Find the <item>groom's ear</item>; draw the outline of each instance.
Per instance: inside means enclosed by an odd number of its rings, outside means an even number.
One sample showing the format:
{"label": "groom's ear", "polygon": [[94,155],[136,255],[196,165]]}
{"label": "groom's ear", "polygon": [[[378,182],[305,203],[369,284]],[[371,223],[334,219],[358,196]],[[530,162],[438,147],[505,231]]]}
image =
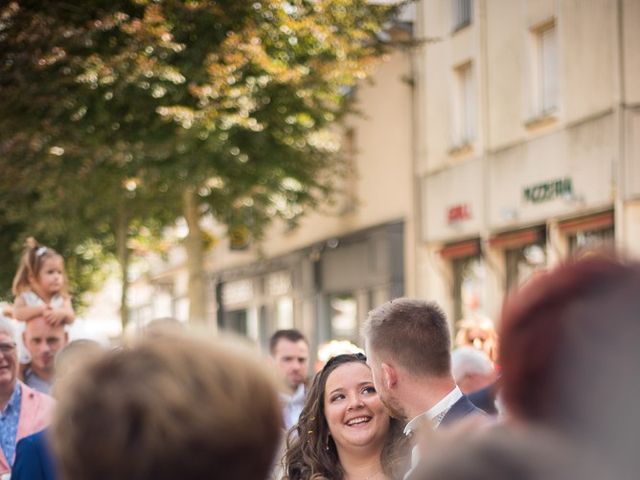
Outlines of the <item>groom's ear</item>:
{"label": "groom's ear", "polygon": [[397,372],[394,366],[390,364],[382,362],[381,364],[383,381],[387,389],[392,389],[397,383]]}

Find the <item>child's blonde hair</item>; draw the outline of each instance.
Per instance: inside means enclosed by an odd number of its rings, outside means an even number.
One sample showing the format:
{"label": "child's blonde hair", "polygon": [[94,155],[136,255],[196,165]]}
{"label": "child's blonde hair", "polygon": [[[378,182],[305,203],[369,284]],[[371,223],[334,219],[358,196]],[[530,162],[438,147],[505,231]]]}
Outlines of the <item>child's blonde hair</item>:
{"label": "child's blonde hair", "polygon": [[[25,242],[25,248],[23,253],[15,276],[13,280],[12,291],[15,296],[31,289],[29,277],[36,278],[42,268],[46,259],[53,258],[59,258],[63,260],[62,256],[52,248],[40,245],[33,237],[28,237]],[[63,297],[68,297],[68,292],[66,284],[66,278],[63,271],[64,280],[60,293]]]}

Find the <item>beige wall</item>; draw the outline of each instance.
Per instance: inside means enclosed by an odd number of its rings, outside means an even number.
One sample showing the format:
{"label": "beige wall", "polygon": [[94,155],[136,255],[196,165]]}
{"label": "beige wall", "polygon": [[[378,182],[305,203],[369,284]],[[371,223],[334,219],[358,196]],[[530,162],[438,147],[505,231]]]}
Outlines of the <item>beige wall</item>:
{"label": "beige wall", "polygon": [[[429,242],[436,241],[445,241],[465,237],[477,236],[483,227],[484,215],[483,207],[484,193],[482,164],[479,158],[461,163],[423,178],[422,187],[422,212],[424,216],[424,221],[422,225],[422,239]],[[449,221],[448,214],[451,208],[465,208],[466,218],[461,218],[455,221]]]}
{"label": "beige wall", "polygon": [[[485,164],[490,171],[488,191],[479,193],[490,196],[487,223],[477,226],[478,219],[468,223],[459,232],[464,235],[483,228],[509,227],[509,210],[518,209],[512,222],[523,224],[556,215],[569,215],[581,209],[597,208],[614,202],[616,166],[621,160],[621,143],[629,155],[625,163],[623,180],[626,192],[640,192],[638,159],[636,115],[630,113],[621,120],[617,113],[621,81],[620,66],[625,68],[624,79],[628,98],[640,98],[640,54],[640,9],[640,2],[608,0],[475,0],[473,24],[457,32],[452,31],[452,2],[445,0],[424,0],[420,9],[424,31],[419,36],[430,40],[420,52],[423,98],[420,132],[426,137],[417,162],[417,173],[421,176],[423,207],[428,216],[441,215],[446,205],[458,201],[471,202],[482,179],[470,180],[465,164],[487,156]],[[532,76],[534,29],[550,21],[555,21],[557,32],[559,99],[558,111],[544,124],[527,125],[535,113],[532,108],[533,87]],[[478,114],[477,140],[472,149],[460,155],[452,151],[452,98],[451,69],[465,60],[472,60],[476,68],[476,102]],[[580,195],[570,204],[559,200],[533,209],[521,205],[522,187],[528,182],[533,184],[566,176],[573,178]],[[446,238],[446,229],[428,217],[421,226],[423,237],[431,239]],[[618,4],[623,5],[622,20],[624,34],[620,36]],[[625,138],[620,140],[620,122],[625,124]],[[619,61],[621,38],[624,42],[622,66]],[[483,135],[487,133],[488,145],[482,146]],[[482,203],[477,201],[474,210],[482,210]],[[425,231],[425,223],[432,229]]]}
{"label": "beige wall", "polygon": [[[474,92],[476,99],[480,99],[482,72],[478,61],[480,53],[480,31],[476,22],[453,33],[452,1],[446,0],[426,1],[420,11],[425,30],[421,38],[425,38],[428,42],[424,48],[420,50],[420,74],[425,79],[421,83],[427,92],[422,92],[424,104],[419,107],[423,109],[423,123],[418,130],[420,135],[426,135],[424,158],[418,159],[417,170],[419,174],[437,170],[458,161],[462,158],[467,159],[473,156],[473,152],[461,155],[452,155],[451,150],[456,147],[454,138],[452,96],[455,88],[454,77],[454,69],[471,61],[475,83]],[[476,109],[476,132],[474,144],[476,148],[481,147],[482,135],[478,127],[480,110],[479,105]]]}
{"label": "beige wall", "polygon": [[[556,2],[535,0],[492,0],[475,2],[476,6],[486,5],[487,37],[486,61],[489,69],[489,83],[488,88],[490,149],[497,149],[540,134],[542,130],[526,128],[525,123],[537,115],[532,104],[532,65],[534,61],[534,28],[552,20],[556,21],[558,50],[559,109],[556,122],[552,124],[551,129],[577,122],[611,108],[618,97],[619,81],[616,67],[618,51],[616,0],[565,0]],[[543,129],[543,134],[550,129]]]}
{"label": "beige wall", "polygon": [[611,107],[618,96],[618,73],[616,69],[618,52],[617,45],[617,25],[616,10],[617,2],[613,0],[565,0],[558,3],[559,8],[558,15],[559,37],[558,41],[562,80],[561,87],[562,108],[567,122],[573,122]]}
{"label": "beige wall", "polygon": [[622,17],[623,35],[622,37],[624,45],[623,50],[625,97],[625,101],[629,103],[636,104],[640,103],[640,2],[637,0],[624,0],[622,3]]}
{"label": "beige wall", "polygon": [[268,229],[263,242],[244,252],[229,251],[226,239],[208,256],[211,268],[217,270],[239,266],[254,262],[259,258],[278,256],[310,245],[314,243],[387,222],[401,219],[405,219],[405,259],[407,284],[409,289],[413,276],[413,244],[414,228],[412,215],[413,209],[412,131],[411,114],[412,90],[408,81],[412,76],[407,52],[397,51],[388,56],[376,70],[370,81],[363,82],[357,91],[357,109],[362,115],[353,115],[346,119],[346,127],[353,129],[355,142],[352,157],[354,178],[341,182],[351,187],[350,195],[355,199],[355,207],[344,213],[338,212],[344,201],[339,201],[337,209],[323,205],[320,212],[309,212],[303,218],[298,228],[289,231],[282,222],[277,221]]}
{"label": "beige wall", "polygon": [[[553,216],[569,216],[575,213],[612,204],[614,200],[613,167],[612,160],[617,153],[614,116],[610,114],[597,120],[545,135],[491,155],[489,191],[489,227],[496,229],[505,229],[513,226],[544,222]],[[524,201],[523,190],[528,187],[563,178],[571,178],[573,186],[574,198],[559,198],[546,202],[535,204]]]}
{"label": "beige wall", "polygon": [[[421,88],[417,131],[421,133],[416,172],[420,181],[421,214],[420,221],[421,243],[417,250],[418,296],[438,300],[449,314],[453,311],[451,262],[441,258],[438,252],[446,244],[479,236],[487,268],[487,314],[496,317],[502,300],[506,272],[504,250],[491,247],[488,241],[493,235],[534,225],[546,225],[548,263],[555,264],[567,253],[568,239],[558,226],[563,220],[616,209],[616,241],[636,255],[640,254],[636,244],[640,234],[640,49],[640,0],[473,0],[473,24],[457,32],[452,32],[452,2],[447,0],[421,0],[418,37],[429,40],[417,52]],[[452,67],[469,60],[474,62],[477,118],[476,139],[464,152],[452,151]],[[536,39],[535,30],[551,21],[556,24],[558,67],[558,107],[541,119],[534,102]],[[524,188],[564,178],[572,179],[573,194],[535,203],[524,200]],[[452,225],[445,220],[448,206],[468,203],[472,217]]]}
{"label": "beige wall", "polygon": [[623,166],[621,174],[624,191],[624,198],[640,198],[640,106],[624,114],[624,152],[626,161]]}
{"label": "beige wall", "polygon": [[525,134],[523,122],[528,100],[523,88],[526,84],[525,73],[528,69],[525,45],[527,39],[524,2],[518,1],[499,0],[486,2],[487,34],[488,97],[490,108],[488,117],[489,147],[493,149],[508,145],[523,138]]}
{"label": "beige wall", "polygon": [[640,200],[633,200],[635,201],[630,201],[625,205],[623,219],[626,228],[624,230],[622,237],[622,246],[625,251],[636,258],[640,258],[640,242],[637,240],[640,239]]}
{"label": "beige wall", "polygon": [[265,241],[262,247],[267,256],[273,256],[305,246],[317,241],[393,220],[408,217],[412,207],[412,189],[411,110],[411,87],[406,81],[410,76],[408,57],[405,53],[397,52],[378,68],[371,84],[366,83],[359,88],[357,94],[358,103],[356,108],[362,112],[362,116],[351,116],[345,123],[355,131],[355,152],[354,161],[355,179],[352,183],[356,205],[352,212],[340,215],[324,215],[312,212],[303,219],[300,227],[282,236],[282,227],[276,224],[269,234],[278,236],[278,242]]}

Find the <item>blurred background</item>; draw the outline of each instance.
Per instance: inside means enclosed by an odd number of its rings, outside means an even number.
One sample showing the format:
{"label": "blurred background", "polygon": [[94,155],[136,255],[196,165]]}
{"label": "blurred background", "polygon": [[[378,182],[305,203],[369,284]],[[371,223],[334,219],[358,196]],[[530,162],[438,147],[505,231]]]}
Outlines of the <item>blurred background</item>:
{"label": "blurred background", "polygon": [[307,335],[313,348],[333,338],[359,343],[359,328],[369,309],[399,295],[433,299],[442,305],[454,329],[491,330],[506,294],[538,272],[577,252],[600,246],[614,246],[638,258],[640,251],[640,2],[636,0],[427,0],[407,2],[325,1],[271,1],[245,2],[88,2],[82,6],[11,2],[0,8],[1,109],[0,200],[1,299],[11,303],[10,286],[25,238],[31,236],[63,253],[79,320],[73,325],[75,335],[117,339],[144,327],[152,318],[167,317],[246,335],[263,347],[276,329],[297,327]]}

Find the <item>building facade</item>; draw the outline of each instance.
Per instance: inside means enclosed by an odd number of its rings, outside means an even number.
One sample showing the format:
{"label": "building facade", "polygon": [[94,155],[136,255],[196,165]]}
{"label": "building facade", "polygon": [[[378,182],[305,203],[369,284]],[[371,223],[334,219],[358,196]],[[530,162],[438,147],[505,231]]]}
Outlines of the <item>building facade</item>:
{"label": "building facade", "polygon": [[[213,329],[230,331],[247,336],[265,347],[272,332],[281,328],[298,328],[309,337],[312,348],[329,339],[344,339],[359,343],[359,330],[368,310],[387,299],[405,294],[412,289],[415,236],[413,213],[414,187],[412,148],[412,118],[411,51],[395,49],[377,67],[370,80],[363,82],[354,93],[356,114],[350,115],[337,128],[348,163],[348,173],[340,180],[342,193],[338,196],[336,205],[305,214],[299,226],[293,229],[277,219],[269,228],[262,241],[239,250],[231,248],[223,227],[214,223],[205,227],[220,240],[206,257],[209,288],[209,326]],[[170,315],[186,321],[188,315],[186,257],[181,247],[171,250],[168,260],[154,264],[150,272],[133,285],[130,303],[132,324],[142,325],[153,318]]]}
{"label": "building facade", "polygon": [[420,44],[415,51],[417,90],[416,113],[417,125],[415,170],[421,197],[416,205],[420,236],[417,248],[417,296],[440,300],[453,323],[473,317],[497,318],[504,295],[539,270],[551,266],[572,253],[607,243],[635,255],[640,255],[640,40],[640,2],[632,0],[422,0],[418,5],[416,31]]}
{"label": "building facade", "polygon": [[[393,51],[356,93],[358,114],[341,125],[343,148],[350,162],[350,173],[342,179],[345,194],[332,212],[309,212],[295,230],[275,221],[260,244],[241,251],[231,249],[221,226],[209,227],[220,240],[207,257],[210,327],[244,334],[263,345],[275,329],[297,327],[309,336],[313,347],[333,337],[358,342],[359,327],[369,309],[400,294],[435,300],[442,305],[453,326],[462,319],[497,319],[505,295],[538,271],[552,266],[573,253],[601,245],[614,245],[634,256],[640,257],[640,33],[640,2],[633,0],[416,0],[413,48]],[[136,284],[131,297],[132,318],[139,324],[167,313],[186,320],[188,283],[184,254],[179,248],[144,280]]]}

